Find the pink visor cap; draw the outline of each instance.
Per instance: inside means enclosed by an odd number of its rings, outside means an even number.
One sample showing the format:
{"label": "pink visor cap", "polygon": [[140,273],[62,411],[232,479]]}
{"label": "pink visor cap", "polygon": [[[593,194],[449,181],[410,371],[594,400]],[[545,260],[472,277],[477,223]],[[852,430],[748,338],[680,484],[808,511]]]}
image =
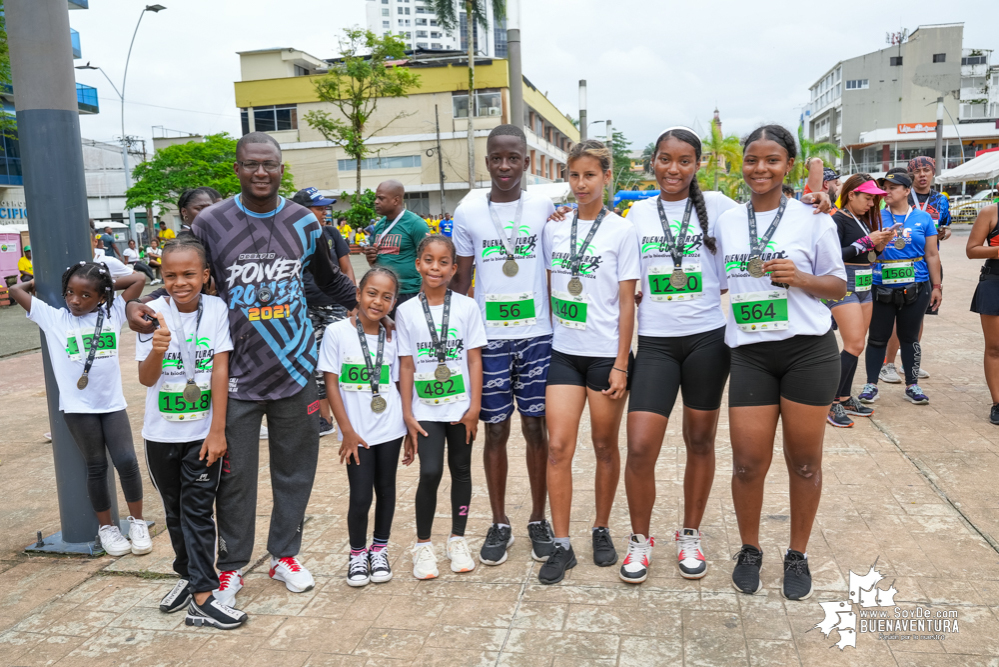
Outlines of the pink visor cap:
{"label": "pink visor cap", "polygon": [[853,192],[867,193],[874,195],[885,195],[887,192],[879,188],[874,180],[869,180],[854,189]]}

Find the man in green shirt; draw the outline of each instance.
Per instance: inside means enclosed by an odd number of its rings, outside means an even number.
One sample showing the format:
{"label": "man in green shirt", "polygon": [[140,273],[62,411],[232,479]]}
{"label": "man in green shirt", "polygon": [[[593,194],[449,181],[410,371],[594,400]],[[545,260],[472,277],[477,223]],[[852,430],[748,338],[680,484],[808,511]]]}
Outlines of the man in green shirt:
{"label": "man in green shirt", "polygon": [[382,266],[392,269],[399,277],[400,291],[397,306],[419,293],[421,285],[421,278],[415,266],[417,248],[421,240],[430,233],[429,227],[421,216],[406,209],[403,202],[405,190],[402,184],[394,179],[380,183],[376,190],[375,209],[382,218],[375,223],[373,237],[364,251],[368,264],[372,266]]}

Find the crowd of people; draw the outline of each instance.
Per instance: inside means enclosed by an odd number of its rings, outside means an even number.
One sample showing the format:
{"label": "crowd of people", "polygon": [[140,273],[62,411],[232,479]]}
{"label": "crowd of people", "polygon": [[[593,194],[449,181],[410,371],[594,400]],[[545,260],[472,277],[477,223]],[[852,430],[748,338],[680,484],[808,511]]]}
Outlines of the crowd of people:
{"label": "crowd of people", "polygon": [[[502,124],[489,133],[485,160],[492,184],[487,194],[467,196],[451,217],[428,220],[406,208],[404,185],[392,180],[379,184],[363,253],[370,270],[355,278],[341,224],[324,224],[333,200],[308,187],[287,200],[278,194],[284,168],[278,143],[264,132],[239,139],[235,169],[242,191],[228,200],[203,187],[181,197],[182,231],[138,256],[131,244],[124,260],[158,272],[164,286],[141,298],[144,279],[95,246],[94,261],[72,266],[62,278],[66,305],[41,303],[28,280],[12,290],[13,297],[46,334],[67,422],[88,464],[88,490],[108,554],[147,553],[151,547],[142,512],[142,490],[121,383],[117,341],[125,321],[135,331],[139,381],[148,388],[142,432],[151,482],[162,497],[179,580],[159,606],[166,613],[187,609],[187,624],[232,628],[247,620],[235,603],[254,547],[261,423],[266,415],[273,505],[267,541],[271,576],[293,592],[309,591],[316,583],[297,555],[320,454],[319,437],[337,430],[349,485],[347,585],[383,584],[393,577],[388,549],[395,509],[397,465],[419,464],[412,573],[418,580],[439,577],[433,529],[445,463],[450,475],[450,529],[442,550],[455,574],[507,561],[515,533],[507,509],[508,445],[515,413],[520,413],[532,503],[526,530],[541,584],[558,584],[578,561],[572,537],[573,460],[585,407],[596,461],[590,555],[598,567],[619,563],[610,518],[620,475],[619,431],[626,420],[625,488],[631,524],[618,577],[631,584],[645,582],[652,564],[657,461],[677,398],[681,398],[686,455],[682,525],[671,527],[680,576],[697,580],[708,573],[700,527],[714,479],[716,434],[726,383],[733,459],[732,494],[742,545],[730,576],[735,590],[752,595],[762,590],[760,514],[779,421],[789,479],[791,521],[780,592],[789,600],[808,599],[813,590],[806,550],[820,499],[825,425],[852,426],[851,417],[871,416],[896,334],[910,402],[929,402],[919,385],[921,318],[943,300],[938,245],[950,218],[931,186],[933,162],[921,157],[882,178],[821,174],[800,201],[781,188],[797,157],[795,138],[781,125],[760,126],[743,142],[743,177],[752,195],[745,205],[698,187],[702,142],[690,128],[672,127],[655,139],[652,165],[660,195],[634,203],[625,218],[606,208],[602,195],[612,176],[612,152],[598,140],[572,146],[566,172],[578,208],[556,210],[550,200],[521,189],[529,161],[526,137],[518,127]],[[472,451],[481,421],[491,523],[476,558],[465,534],[472,498]],[[986,329],[986,368],[999,369],[999,300],[988,262],[975,300]],[[132,520],[128,539],[110,522],[105,447],[119,475]],[[999,236],[995,206],[985,209],[969,239],[969,256],[993,259]],[[866,339],[866,385],[854,396],[853,378]],[[832,330],[834,320],[843,338],[842,352]]]}

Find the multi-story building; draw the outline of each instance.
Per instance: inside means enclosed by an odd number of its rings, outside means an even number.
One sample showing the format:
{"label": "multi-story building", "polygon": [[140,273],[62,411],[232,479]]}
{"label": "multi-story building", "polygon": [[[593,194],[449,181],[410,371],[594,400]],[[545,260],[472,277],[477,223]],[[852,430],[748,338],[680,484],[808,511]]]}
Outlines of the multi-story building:
{"label": "multi-story building", "polygon": [[999,133],[995,121],[999,113],[999,73],[990,70],[990,51],[963,48],[963,23],[919,26],[909,36],[896,36],[895,43],[886,48],[836,63],[810,87],[810,102],[802,113],[807,134],[812,140],[833,142],[842,148],[841,167],[848,172],[880,173],[895,166],[902,166],[917,155],[935,156],[935,124],[938,98],[942,97],[945,105],[943,168],[953,167],[981,150],[999,145]]}
{"label": "multi-story building", "polygon": [[[460,0],[454,0],[460,24],[456,34],[447,32],[440,26],[439,20],[430,3],[423,0],[366,0],[367,29],[379,35],[394,34],[404,41],[408,49],[443,50],[458,50],[467,51],[467,17],[464,9],[465,3]],[[495,21],[491,3],[486,1],[488,29],[476,24],[473,36],[476,54],[492,58],[507,58],[506,20]]]}
{"label": "multi-story building", "polygon": [[[368,125],[380,129],[366,142],[373,153],[361,163],[362,189],[373,189],[383,180],[396,179],[406,186],[408,207],[424,215],[452,210],[469,189],[467,131],[470,121],[475,133],[475,187],[488,187],[489,179],[485,166],[486,137],[492,128],[510,121],[509,70],[506,59],[476,59],[474,101],[469,101],[466,57],[458,52],[415,52],[397,66],[411,67],[420,77],[419,87],[403,98],[383,98]],[[235,83],[236,102],[242,109],[242,132],[266,131],[279,141],[298,187],[316,187],[326,194],[335,196],[356,190],[356,162],[304,120],[308,111],[323,110],[338,118],[338,109],[318,99],[314,83],[334,60],[325,61],[291,48],[240,52],[242,80]],[[525,78],[523,92],[525,113],[523,121],[531,162],[528,184],[561,181],[569,149],[579,138],[578,130],[568,118]],[[441,170],[444,175],[445,200],[441,205]]]}

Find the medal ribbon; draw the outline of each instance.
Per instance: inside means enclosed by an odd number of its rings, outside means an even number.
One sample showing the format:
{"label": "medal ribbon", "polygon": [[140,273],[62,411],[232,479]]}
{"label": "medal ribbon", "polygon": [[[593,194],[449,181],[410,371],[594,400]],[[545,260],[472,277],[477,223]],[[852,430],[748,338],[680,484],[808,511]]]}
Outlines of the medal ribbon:
{"label": "medal ribbon", "polygon": [[370,385],[374,396],[378,396],[381,370],[383,363],[384,347],[386,336],[386,331],[384,326],[379,323],[378,345],[376,358],[373,364],[363,327],[358,316],[356,319],[356,328],[359,338],[359,340],[369,377]]}
{"label": "medal ribbon", "polygon": [[382,233],[377,235],[375,244],[374,244],[376,248],[380,248],[382,241],[391,231],[405,213],[407,209],[404,207],[397,216],[391,223]]}
{"label": "medal ribbon", "polygon": [[925,213],[928,207],[929,201],[929,193],[928,193],[926,202],[920,206],[918,195],[914,189],[911,192],[912,197],[914,206]]}
{"label": "medal ribbon", "polygon": [[689,226],[692,209],[692,200],[688,198],[680,230],[678,240],[673,238],[670,226],[660,196],[657,200],[658,212],[661,224],[663,229],[668,250],[674,262],[674,269],[681,269],[684,246],[684,242]]}
{"label": "medal ribbon", "polygon": [[787,203],[787,198],[782,195],[777,213],[773,221],[763,237],[757,237],[757,228],[754,208],[751,202],[747,204],[747,208],[750,240],[750,251],[751,256],[759,257],[770,241],[778,226],[786,209]]}
{"label": "medal ribbon", "polygon": [[196,369],[195,352],[197,344],[198,333],[203,312],[203,300],[199,294],[196,327],[189,345],[180,314],[172,297],[168,301],[170,308],[173,329],[179,333],[180,337],[179,343],[184,373],[188,384],[193,383]]}
{"label": "medal ribbon", "polygon": [[[96,324],[94,330],[91,341],[91,347],[84,365],[83,376],[88,375],[94,361],[96,353],[98,340],[102,332],[102,327],[104,319],[104,312],[98,307]],[[75,331],[75,337],[77,341],[79,352],[82,358],[85,349],[84,340],[79,325],[79,318],[77,318],[77,327]]]}
{"label": "medal ribbon", "polygon": [[424,292],[419,292],[419,297],[429,330],[439,364],[444,365],[446,360],[445,349],[443,343],[447,341],[451,294],[451,290],[447,290],[444,299],[441,329],[441,338],[438,337],[428,302]]}
{"label": "medal ribbon", "polygon": [[491,194],[487,198],[487,204],[493,224],[506,252],[507,260],[515,260],[514,254],[516,249],[515,242],[519,229],[522,216],[524,197],[521,196],[518,203],[512,229],[508,238],[500,221],[497,214],[491,205]]}
{"label": "medal ribbon", "polygon": [[570,256],[569,260],[571,273],[573,278],[578,278],[580,266],[585,249],[589,246],[596,232],[607,213],[607,208],[603,206],[585,238],[581,247],[577,249],[577,235],[578,207],[576,210],[571,224],[570,241]]}
{"label": "medal ribbon", "polygon": [[[902,221],[902,234],[896,233],[895,238],[904,237],[904,226],[909,216],[913,210],[913,207],[910,206],[907,211]],[[893,225],[896,223],[896,219],[895,214],[888,210],[892,219]]]}

